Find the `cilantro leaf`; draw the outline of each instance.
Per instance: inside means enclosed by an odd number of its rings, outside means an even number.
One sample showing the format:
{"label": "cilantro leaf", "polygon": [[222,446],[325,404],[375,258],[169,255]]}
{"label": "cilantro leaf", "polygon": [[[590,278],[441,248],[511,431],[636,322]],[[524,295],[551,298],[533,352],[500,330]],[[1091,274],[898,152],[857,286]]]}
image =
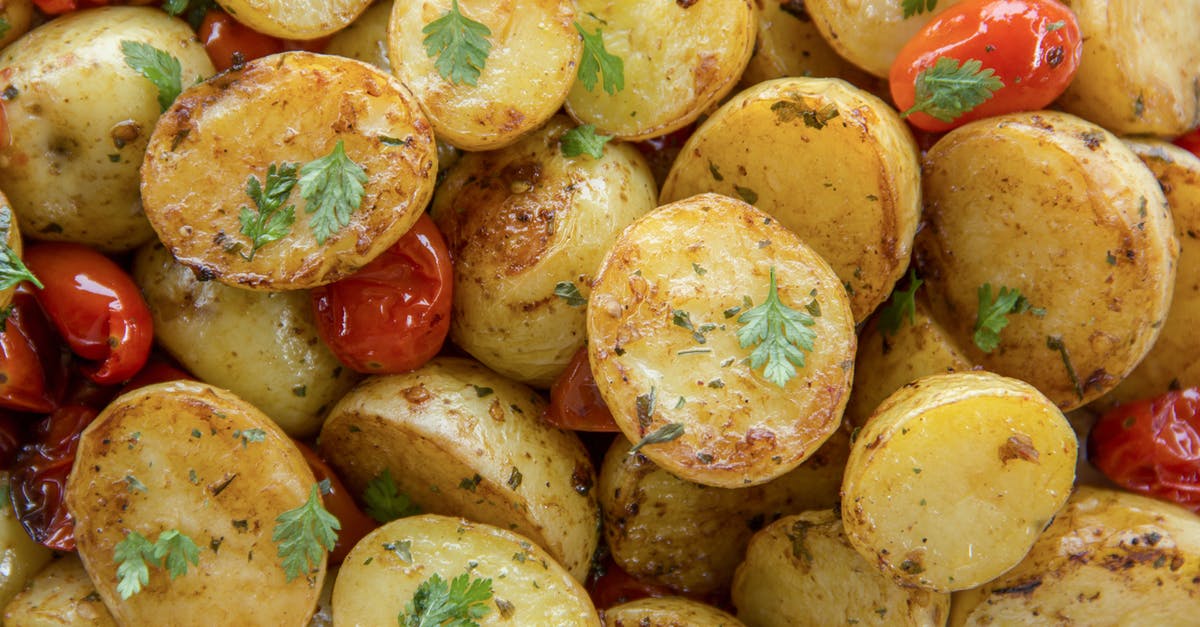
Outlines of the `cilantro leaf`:
{"label": "cilantro leaf", "polygon": [[902,0],[903,16],[906,18],[926,12],[932,12],[936,7],[938,0]]}
{"label": "cilantro leaf", "polygon": [[955,58],[939,57],[933,66],[922,70],[917,76],[915,82],[915,103],[901,115],[905,117],[917,112],[922,112],[942,122],[951,122],[993,97],[994,93],[1005,86],[991,68],[983,69],[981,60],[970,59],[960,64]]}
{"label": "cilantro leaf", "polygon": [[984,352],[991,353],[997,348],[1000,340],[999,334],[1008,324],[1007,313],[1023,313],[1031,308],[1021,295],[1018,289],[1010,289],[1002,285],[994,301],[992,295],[992,287],[990,283],[985,283],[978,288],[978,310],[975,324],[973,341]]}
{"label": "cilantro leaf", "polygon": [[179,60],[168,53],[146,43],[126,40],[122,40],[120,45],[126,65],[139,73],[153,84],[158,89],[158,101],[162,111],[166,111],[182,91],[182,69]]}
{"label": "cilantro leaf", "polygon": [[911,324],[915,324],[915,293],[924,282],[916,276],[915,270],[910,269],[908,276],[908,289],[894,291],[887,306],[881,311],[878,325],[881,332],[885,335],[895,335],[903,324],[906,316]]}
{"label": "cilantro leaf", "polygon": [[587,298],[583,296],[576,285],[570,281],[561,281],[555,284],[554,294],[565,301],[568,306],[573,307],[583,306],[587,304]]}
{"label": "cilantro leaf", "polygon": [[189,560],[193,565],[198,565],[199,559],[199,549],[191,538],[177,530],[172,529],[161,532],[157,539],[153,548],[153,557],[156,563],[164,564],[172,580],[187,573]]}
{"label": "cilantro leaf", "polygon": [[629,450],[628,454],[631,455],[637,452],[645,446],[649,445],[666,443],[677,439],[683,435],[685,431],[685,425],[681,423],[676,423],[672,422],[667,424],[644,437]]}
{"label": "cilantro leaf", "polygon": [[459,8],[457,0],[452,0],[452,6],[450,10],[424,27],[421,32],[427,36],[422,40],[429,57],[437,56],[435,67],[441,76],[456,84],[467,84],[475,87],[481,72],[484,68],[492,44],[485,38],[493,35],[486,25],[466,17]]}
{"label": "cilantro leaf", "polygon": [[612,136],[596,135],[594,125],[586,124],[572,129],[563,134],[560,140],[562,154],[567,157],[575,157],[586,154],[595,159],[602,157],[604,145],[611,140]]}
{"label": "cilantro leaf", "polygon": [[431,577],[420,584],[411,601],[406,604],[405,609],[398,617],[401,627],[437,627],[445,625],[452,627],[478,627],[476,620],[489,614],[491,609],[486,602],[492,598],[492,579],[471,578],[468,572],[454,578],[449,585],[436,572]]}
{"label": "cilantro leaf", "polygon": [[307,213],[314,214],[310,223],[318,243],[322,244],[339,229],[349,224],[351,213],[360,207],[364,193],[363,185],[369,180],[364,169],[346,155],[343,141],[339,140],[329,155],[306,163],[300,170],[299,185],[301,194],[307,202],[305,209]]}
{"label": "cilantro leaf", "polygon": [[745,348],[753,344],[758,344],[750,355],[750,368],[756,369],[765,365],[762,376],[781,387],[797,374],[796,367],[805,367],[805,351],[812,352],[816,333],[808,328],[815,324],[814,319],[806,313],[789,308],[781,302],[778,295],[774,267],[770,271],[770,281],[768,295],[763,303],[741,314],[737,320],[744,326],[736,332],[741,347]]}
{"label": "cilantro leaf", "polygon": [[0,205],[0,290],[8,289],[24,281],[29,281],[40,289],[44,286],[38,279],[27,267],[16,252],[7,243],[9,238],[13,216],[11,208],[6,205]]}
{"label": "cilantro leaf", "polygon": [[118,581],[117,590],[122,599],[127,599],[140,591],[149,582],[149,569],[145,560],[154,560],[154,553],[155,547],[146,538],[136,531],[130,531],[125,538],[114,547],[114,561],[118,564],[117,573]]}
{"label": "cilantro leaf", "polygon": [[278,545],[277,554],[281,559],[287,582],[310,572],[318,566],[325,551],[332,551],[337,541],[337,531],[341,528],[338,519],[324,508],[320,498],[318,486],[314,484],[311,489],[309,498],[304,504],[294,509],[283,512],[277,517],[272,539]]}
{"label": "cilantro leaf", "polygon": [[244,206],[242,207],[238,218],[242,226],[240,232],[251,239],[251,250],[249,255],[242,254],[247,261],[252,260],[257,250],[266,244],[280,239],[289,234],[295,219],[294,204],[281,208],[297,182],[297,163],[284,163],[278,166],[271,164],[267,172],[265,189],[256,176],[252,175],[247,180],[246,192],[256,205],[257,213]]}
{"label": "cilantro leaf", "polygon": [[583,40],[584,50],[577,72],[577,77],[588,91],[593,91],[596,85],[598,72],[603,75],[603,90],[611,95],[624,88],[623,60],[619,57],[611,54],[606,51],[603,39],[602,30],[598,27],[595,33],[589,33],[576,21],[574,25]]}
{"label": "cilantro leaf", "polygon": [[366,513],[380,523],[385,523],[401,518],[421,513],[420,508],[413,504],[407,495],[400,493],[389,470],[385,468],[379,475],[369,481],[363,493],[363,499],[366,505]]}

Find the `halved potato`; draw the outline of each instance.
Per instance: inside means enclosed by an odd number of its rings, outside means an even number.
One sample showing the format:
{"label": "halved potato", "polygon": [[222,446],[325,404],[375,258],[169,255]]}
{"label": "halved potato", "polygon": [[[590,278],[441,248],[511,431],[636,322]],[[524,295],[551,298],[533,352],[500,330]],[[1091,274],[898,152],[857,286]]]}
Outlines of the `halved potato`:
{"label": "halved potato", "polygon": [[8,137],[0,145],[0,186],[8,196],[27,238],[79,242],[109,252],[127,251],[153,238],[154,233],[146,219],[138,192],[138,173],[151,132],[161,112],[157,88],[126,62],[121,44],[126,41],[148,44],[179,60],[183,86],[211,75],[215,69],[188,24],[152,7],[108,7],[75,12],[46,23],[0,51],[0,90],[6,94],[3,105]]}
{"label": "halved potato", "polygon": [[[1062,112],[1029,112],[990,118],[965,125],[944,136],[926,155],[923,181],[925,226],[915,240],[914,257],[918,275],[924,279],[932,315],[971,361],[990,371],[1028,381],[1065,411],[1078,407],[1106,393],[1132,370],[1154,343],[1171,301],[1178,244],[1162,190],[1151,172],[1120,140],[1096,125]],[[975,343],[981,288],[989,285],[991,306],[1002,288],[1015,289],[1026,299],[1029,311],[1009,314],[995,350],[988,354]]]}
{"label": "halved potato", "polygon": [[743,623],[731,615],[712,606],[682,597],[664,597],[662,598],[646,598],[621,604],[603,611],[604,623],[610,627],[744,627]]}
{"label": "halved potato", "polygon": [[876,79],[839,55],[822,36],[807,11],[804,0],[771,0],[760,3],[757,13],[758,31],[753,54],[741,78],[740,84],[747,88],[762,81],[791,76],[831,77],[844,79],[856,85],[868,85]]}
{"label": "halved potato", "polygon": [[566,101],[567,111],[583,123],[595,125],[601,132],[631,141],[663,135],[688,125],[727,94],[736,84],[753,51],[756,29],[754,5],[751,0],[680,0],[676,2],[647,2],[640,0],[577,0],[580,29],[602,38],[605,50],[623,61],[623,88],[610,93],[603,87],[611,77],[598,75],[591,91],[577,79]]}
{"label": "halved potato", "polygon": [[393,0],[380,0],[367,9],[349,25],[332,36],[324,49],[324,53],[347,57],[371,64],[386,72],[392,72],[388,56],[387,31],[393,4]]}
{"label": "halved potato", "polygon": [[524,134],[538,128],[560,109],[573,82],[583,45],[573,25],[576,18],[575,3],[570,0],[463,0],[457,4],[460,13],[488,28],[486,60],[474,84],[450,80],[438,72],[439,56],[431,56],[425,43],[431,35],[424,29],[451,10],[450,0],[395,2],[388,27],[388,48],[393,71],[413,91],[440,138],[466,150],[490,150],[511,144]]}
{"label": "halved potato", "polygon": [[817,452],[797,468],[769,482],[741,489],[715,488],[680,479],[646,459],[642,454],[630,454],[631,443],[618,437],[606,454],[601,468],[598,487],[607,545],[616,564],[639,580],[655,582],[689,594],[719,593],[727,588],[754,532],[783,515],[832,507],[839,501],[839,490],[849,450],[849,435],[839,428]]}
{"label": "halved potato", "polygon": [[949,625],[956,627],[967,625],[1018,625],[1044,622],[1050,617],[1061,624],[1084,625],[1193,625],[1200,614],[1200,597],[1195,593],[1200,574],[1200,519],[1195,514],[1171,504],[1128,493],[1080,485],[1068,503],[1034,545],[1028,556],[1014,569],[977,589],[954,593]]}
{"label": "halved potato", "polygon": [[[304,625],[313,613],[325,572],[326,554],[322,549],[315,569],[288,582],[272,537],[278,515],[305,504],[317,482],[297,447],[266,415],[227,391],[197,382],[177,381],[144,387],[118,397],[84,430],[67,484],[65,502],[75,521],[75,536],[82,561],[106,606],[120,624],[154,624],[169,616],[172,625]],[[152,542],[168,529],[187,535],[200,550],[197,564],[189,564],[186,573],[172,579],[165,568],[151,567],[147,586],[124,600],[118,593],[115,547],[135,531]],[[254,594],[254,603],[229,602],[250,592]]]}
{"label": "halved potato", "polygon": [[738,566],[731,593],[739,618],[756,627],[790,627],[856,624],[863,625],[906,625],[911,626],[944,625],[950,606],[950,595],[912,587],[902,587],[883,575],[855,551],[844,533],[842,523],[835,512],[823,509],[780,519],[756,534],[750,542],[744,561]]}
{"label": "halved potato", "polygon": [[848,292],[855,321],[862,321],[885,299],[907,266],[921,208],[920,171],[917,149],[910,131],[891,107],[873,95],[838,79],[796,77],[764,82],[738,94],[716,112],[690,137],[673,166],[660,195],[664,203],[709,191],[739,197],[772,216],[797,234],[832,266]]}
{"label": "halved potato", "polygon": [[997,577],[1018,563],[1071,493],[1078,447],[1073,429],[1058,408],[1029,384],[987,372],[934,375],[910,383],[889,397],[870,418],[853,443],[842,487],[842,514],[846,534],[857,551],[889,577],[902,584],[945,592],[974,587]]}
{"label": "halved potato", "polygon": [[0,471],[0,608],[4,608],[52,558],[52,553],[49,549],[34,541],[25,530],[14,509],[11,496],[11,477],[9,471]]}
{"label": "halved potato", "polygon": [[77,554],[69,553],[58,558],[36,574],[23,591],[5,605],[3,619],[5,625],[11,627],[115,627],[117,623],[102,601]]}
{"label": "halved potato", "polygon": [[[301,52],[289,52],[258,59],[185,90],[154,128],[142,170],[142,195],[149,220],[174,257],[203,276],[245,288],[271,290],[301,289],[329,283],[351,274],[401,238],[419,216],[431,196],[436,172],[436,155],[432,130],[404,85],[374,66],[342,57]],[[361,205],[348,211],[347,222],[320,244],[312,227],[314,204],[301,198],[301,189],[292,189],[282,207],[294,205],[294,223],[283,237],[254,250],[239,218],[243,209],[258,215],[247,189],[252,175],[265,186],[269,165],[305,164],[331,154],[341,144],[347,157],[366,172]]]}
{"label": "halved potato", "polygon": [[285,39],[300,40],[320,38],[332,34],[348,25],[371,4],[371,0],[304,0],[300,2],[293,0],[217,0],[218,4],[238,21],[259,32]]}
{"label": "halved potato", "polygon": [[446,176],[436,195],[430,212],[450,246],[455,271],[454,304],[450,334],[455,343],[497,372],[535,386],[548,388],[585,341],[585,304],[556,296],[556,286],[568,281],[586,298],[602,257],[625,226],[656,207],[655,187],[649,167],[634,146],[622,143],[606,144],[601,158],[563,156],[560,147],[561,136],[575,126],[562,115],[514,145],[498,151],[466,155]]}
{"label": "halved potato", "polygon": [[552,428],[539,419],[546,403],[531,389],[501,377],[468,358],[437,358],[411,373],[369,378],[344,397],[331,411],[319,439],[320,450],[354,494],[363,494],[367,484],[387,470],[398,488],[424,511],[460,516],[519,532],[541,545],[574,576],[583,580],[599,540],[599,510],[594,491],[595,471],[580,440],[573,433]]}
{"label": "halved potato", "polygon": [[903,7],[905,3],[898,0],[803,0],[807,13],[830,45],[845,58],[876,76],[886,77],[894,60],[903,46],[938,14],[961,0],[942,0],[935,2],[933,10],[905,17]]}
{"label": "halved potato", "polygon": [[[599,390],[621,431],[634,443],[653,435],[641,450],[646,457],[678,477],[711,486],[731,488],[763,483],[790,471],[814,453],[839,425],[852,377],[856,337],[846,292],[826,262],[774,218],[741,201],[715,194],[702,194],[658,208],[626,228],[605,258],[592,289],[587,315],[589,359]],[[790,367],[781,357],[751,367],[750,355],[757,350],[761,356],[773,342],[788,342],[778,331],[764,344],[749,340],[744,348],[737,333],[753,319],[752,306],[765,306],[773,284],[778,283],[778,301],[816,336],[793,376],[765,377],[766,367]]]}

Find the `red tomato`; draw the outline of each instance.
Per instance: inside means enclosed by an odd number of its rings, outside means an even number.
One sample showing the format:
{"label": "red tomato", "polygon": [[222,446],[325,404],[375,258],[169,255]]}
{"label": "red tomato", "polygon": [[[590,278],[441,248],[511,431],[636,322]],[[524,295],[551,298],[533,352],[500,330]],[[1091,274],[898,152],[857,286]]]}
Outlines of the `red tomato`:
{"label": "red tomato", "polygon": [[52,331],[29,288],[22,286],[14,294],[11,311],[0,334],[0,406],[24,412],[48,413],[57,406],[56,392],[61,388],[61,381],[53,381],[53,369],[59,358],[59,349]]}
{"label": "red tomato", "polygon": [[439,352],[449,329],[453,279],[451,262],[444,238],[429,217],[423,214],[410,231],[384,253],[349,278],[312,290],[312,300],[321,337],[342,363],[360,373],[392,373],[408,371],[419,367]]}
{"label": "red tomato", "polygon": [[293,441],[305,457],[318,482],[326,480],[330,481],[330,492],[322,494],[322,501],[327,510],[337,518],[340,524],[335,547],[330,554],[330,561],[334,564],[341,563],[349,551],[364,536],[379,526],[377,522],[365,514],[358,506],[342,482],[327,463],[311,448],[299,441]]}
{"label": "red tomato", "polygon": [[[17,417],[7,412],[0,412],[0,468],[7,469],[12,468],[16,460],[17,455],[25,439],[24,422]],[[11,507],[10,504],[0,503],[0,507]]]}
{"label": "red tomato", "polygon": [[314,52],[322,52],[329,38],[310,40],[284,40],[258,32],[238,22],[228,14],[218,9],[210,9],[205,15],[198,32],[198,37],[204,45],[211,60],[218,71],[224,71],[238,64],[234,54],[240,55],[240,62],[248,61],[288,50],[306,50]]}
{"label": "red tomato", "polygon": [[152,359],[131,379],[121,388],[117,396],[153,384],[179,380],[195,380],[191,375],[160,357]]}
{"label": "red tomato", "polygon": [[24,528],[35,541],[55,550],[70,551],[75,549],[74,522],[64,503],[66,479],[73,465],[80,433],[98,414],[97,410],[81,405],[66,405],[56,410],[36,426],[33,442],[22,447],[17,459],[12,495],[17,514]]}
{"label": "red tomato", "polygon": [[586,345],[577,351],[565,370],[555,381],[550,392],[550,402],[543,415],[547,422],[559,428],[583,431],[617,432],[619,429],[599,392],[589,364]]}
{"label": "red tomato", "polygon": [[915,104],[918,75],[944,57],[955,60],[960,66],[971,60],[981,61],[983,69],[992,69],[1003,84],[991,98],[950,121],[940,120],[924,112],[915,112],[907,117],[913,125],[927,131],[942,132],[974,120],[1011,112],[1042,109],[1057,98],[1071,82],[1081,60],[1082,40],[1076,17],[1067,6],[1054,0],[968,0],[952,6],[937,16],[904,46],[892,65],[889,78],[893,100],[901,111],[908,111]]}
{"label": "red tomato", "polygon": [[1200,128],[1198,128],[1178,138],[1173,143],[1191,152],[1198,157],[1200,157]]}
{"label": "red tomato", "polygon": [[1159,397],[1130,403],[1116,407],[1101,417],[1091,431],[1088,451],[1091,462],[1116,483],[1132,491],[1177,503],[1200,513],[1200,387],[1180,391],[1171,391]]}
{"label": "red tomato", "polygon": [[589,582],[588,590],[596,609],[607,609],[623,603],[644,598],[653,597],[676,596],[678,593],[663,585],[639,581],[616,564],[610,556],[603,561],[598,574]]}
{"label": "red tomato", "polygon": [[127,380],[139,371],[146,362],[153,340],[153,324],[149,309],[137,286],[120,267],[103,255],[85,246],[67,243],[41,243],[26,249],[24,262],[46,285],[35,293],[40,305],[75,354],[94,363],[84,364],[81,368],[90,379],[101,384],[114,384]]}

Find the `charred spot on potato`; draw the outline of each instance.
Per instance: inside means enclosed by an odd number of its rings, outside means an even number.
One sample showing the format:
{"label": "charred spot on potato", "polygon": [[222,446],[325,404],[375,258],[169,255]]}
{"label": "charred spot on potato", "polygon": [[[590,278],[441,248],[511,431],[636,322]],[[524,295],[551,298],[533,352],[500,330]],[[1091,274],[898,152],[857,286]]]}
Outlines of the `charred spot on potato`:
{"label": "charred spot on potato", "polygon": [[590,492],[594,485],[594,478],[591,468],[581,465],[576,465],[572,473],[571,479],[572,485],[576,493],[582,496],[586,495]]}
{"label": "charred spot on potato", "polygon": [[1044,583],[1040,577],[1031,580],[1010,586],[999,588],[992,590],[992,594],[999,594],[1003,595],[1010,594],[1020,594],[1029,595]]}
{"label": "charred spot on potato", "polygon": [[676,4],[683,9],[688,9],[698,2],[698,0],[676,0]]}
{"label": "charred spot on potato", "polygon": [[119,122],[110,129],[110,136],[115,147],[119,149],[130,143],[136,141],[141,135],[141,126],[131,118],[123,121]]}
{"label": "charred spot on potato", "polygon": [[1018,459],[1030,462],[1037,462],[1039,458],[1039,454],[1033,443],[1031,438],[1027,435],[1019,433],[1011,436],[1000,446],[999,455],[1001,462],[1006,463],[1011,460]]}

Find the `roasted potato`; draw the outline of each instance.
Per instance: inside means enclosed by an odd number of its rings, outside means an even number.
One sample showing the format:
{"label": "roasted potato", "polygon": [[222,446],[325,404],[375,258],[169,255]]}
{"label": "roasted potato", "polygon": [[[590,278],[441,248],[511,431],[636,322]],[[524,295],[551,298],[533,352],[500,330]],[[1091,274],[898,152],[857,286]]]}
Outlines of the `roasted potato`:
{"label": "roasted potato", "polygon": [[26,585],[29,580],[50,561],[52,555],[51,551],[33,540],[23,527],[13,507],[11,495],[10,474],[6,471],[0,471],[0,608],[4,608]]}
{"label": "roasted potato", "polygon": [[[302,505],[316,492],[316,480],[297,447],[267,416],[227,391],[201,383],[179,381],[146,386],[118,397],[84,430],[66,487],[65,503],[74,520],[79,556],[105,604],[120,624],[153,624],[170,617],[172,625],[304,625],[313,613],[324,576],[326,556],[323,550],[309,574],[286,581],[274,538],[277,516]],[[147,585],[124,600],[117,591],[119,561],[114,550],[135,531],[150,541],[171,529],[187,536],[200,549],[197,560],[182,575],[169,577],[166,568],[151,567]],[[244,595],[253,590],[254,603],[229,602]]]}
{"label": "roasted potato", "polygon": [[387,40],[387,29],[393,5],[393,0],[381,0],[372,5],[348,26],[332,36],[324,49],[324,53],[347,57],[371,64],[386,72],[392,72],[388,55]]}
{"label": "roasted potato", "polygon": [[591,90],[583,80],[576,80],[566,101],[568,113],[582,123],[594,125],[601,132],[631,141],[660,136],[688,125],[726,95],[737,83],[752,54],[757,29],[753,0],[719,0],[664,2],[646,2],[639,0],[578,0],[580,30],[601,39],[607,52],[622,59],[624,81],[609,83],[614,77],[597,73]]}
{"label": "roasted potato", "polygon": [[0,21],[8,27],[0,31],[0,50],[26,33],[31,28],[34,15],[33,4],[31,0],[0,0]]}
{"label": "roasted potato", "polygon": [[[918,275],[924,279],[932,315],[971,361],[997,373],[1031,382],[1064,411],[1078,407],[1106,393],[1133,369],[1154,343],[1171,301],[1178,245],[1164,195],[1153,175],[1125,144],[1100,127],[1062,112],[1029,112],[990,118],[965,125],[944,136],[926,155],[923,184],[925,226],[915,240],[914,257]],[[989,342],[976,339],[984,320],[995,318],[1001,290],[1017,290],[1024,301],[1023,312],[1008,312],[994,351],[984,352]],[[1009,309],[1023,309],[1018,301]]]}
{"label": "roasted potato", "polygon": [[[376,67],[340,56],[290,52],[254,60],[184,91],[154,129],[142,171],[142,195],[149,220],[174,257],[203,276],[241,287],[276,291],[316,287],[349,275],[396,242],[416,221],[431,196],[437,169],[433,132],[405,86]],[[284,190],[276,215],[292,214],[294,221],[277,239],[254,242],[245,224],[266,213],[252,197],[254,180],[266,189]],[[345,194],[336,193],[353,176],[349,167],[328,170],[341,183],[323,183],[319,168],[306,188],[304,167],[338,152],[363,171],[361,204],[347,208]],[[278,166],[280,180],[287,165],[300,166],[298,190],[271,185],[271,172]]]}
{"label": "roasted potato", "polygon": [[574,125],[564,117],[557,117],[537,132],[500,151],[466,155],[447,175],[435,196],[431,213],[448,242],[455,264],[454,304],[450,332],[451,340],[497,372],[531,385],[548,388],[585,341],[585,303],[556,295],[562,282],[571,283],[585,299],[602,257],[625,226],[656,207],[655,186],[648,165],[633,146],[621,143],[606,145],[599,160],[585,155],[571,158],[562,155],[560,140]]}
{"label": "roasted potato", "polygon": [[484,580],[490,583],[490,593],[482,604],[485,611],[474,619],[482,626],[509,625],[601,626],[599,617],[582,585],[546,552],[522,536],[497,527],[444,516],[424,515],[396,520],[373,531],[356,544],[344,562],[333,590],[333,614],[338,625],[386,625],[394,623],[399,615],[414,612],[419,592],[435,576],[447,583],[461,576],[472,582]]}
{"label": "roasted potato", "polygon": [[1111,625],[1193,625],[1200,610],[1200,600],[1195,587],[1200,575],[1200,517],[1182,508],[1138,495],[1081,485],[1019,566],[979,588],[954,593],[949,625],[1015,625],[1040,623],[1052,618],[1060,624],[1104,626]]}
{"label": "roasted potato", "polygon": [[513,530],[536,541],[575,577],[583,580],[599,539],[599,511],[594,492],[595,472],[579,439],[572,433],[549,427],[539,419],[545,402],[529,388],[501,377],[469,359],[439,357],[411,373],[369,378],[345,396],[331,411],[319,438],[320,451],[354,494],[363,494],[368,484],[387,471],[399,490],[424,511],[459,516]]}
{"label": "roasted potato", "polygon": [[1200,49],[1179,43],[1200,40],[1200,4],[1191,0],[1157,5],[1138,0],[1062,0],[1076,13],[1083,38],[1083,57],[1076,75],[1056,104],[1064,110],[1090,120],[1117,134],[1143,134],[1174,137],[1200,125]]}
{"label": "roasted potato", "polygon": [[833,267],[848,293],[856,322],[864,320],[886,297],[907,266],[920,212],[920,172],[917,150],[909,130],[893,109],[880,99],[841,80],[797,77],[765,82],[738,94],[708,119],[687,141],[662,188],[661,200],[664,204],[710,190],[742,199],[774,217],[797,234]]}
{"label": "roasted potato", "polygon": [[888,397],[860,431],[852,446],[842,486],[842,515],[847,537],[858,552],[896,582],[942,592],[971,588],[995,578],[1018,563],[1070,494],[1075,474],[1077,443],[1073,430],[1058,408],[1029,384],[988,372],[935,375],[917,380]]}
{"label": "roasted potato", "polygon": [[840,55],[878,77],[886,77],[894,60],[903,46],[939,13],[961,0],[943,0],[935,2],[932,10],[905,17],[902,2],[895,0],[803,0],[808,15],[828,42]]}
{"label": "roasted potato", "polygon": [[571,86],[582,51],[582,42],[573,25],[576,18],[575,3],[570,0],[509,0],[503,3],[484,0],[463,0],[455,5],[464,16],[486,27],[486,62],[479,67],[477,77],[467,80],[446,75],[442,60],[426,46],[432,22],[451,12],[449,0],[423,0],[419,2],[396,2],[388,25],[388,52],[394,74],[412,89],[440,138],[464,150],[486,150],[500,148],[516,141],[522,135],[540,127],[561,108]]}
{"label": "roasted potato", "polygon": [[[11,250],[17,259],[23,259],[23,243],[18,220],[16,216],[3,193],[0,191],[0,241]],[[0,290],[0,309],[7,308],[12,301],[16,286],[15,284],[8,288]],[[9,265],[15,265],[9,260]]]}
{"label": "roasted potato", "polygon": [[835,512],[824,509],[781,518],[753,536],[743,562],[738,566],[732,589],[732,599],[740,619],[755,627],[789,627],[855,624],[924,626],[944,624],[950,608],[950,595],[912,587],[902,587],[883,575],[855,551],[844,533],[841,521]]}
{"label": "roasted potato", "polygon": [[607,627],[744,627],[743,623],[728,613],[706,604],[682,597],[666,597],[662,598],[645,598],[621,604],[603,611],[602,616]]}
{"label": "roasted potato", "polygon": [[191,270],[176,262],[160,243],[143,246],[135,258],[132,276],[141,289],[152,313],[157,342],[198,378],[236,393],[272,418],[285,431],[295,437],[308,437],[318,432],[327,409],[356,383],[360,376],[342,365],[319,337],[308,292],[302,291],[279,293],[256,292],[234,288],[212,281],[199,281]]}
{"label": "roasted potato", "polygon": [[598,487],[606,542],[615,563],[639,580],[658,583],[689,594],[719,593],[727,588],[754,532],[780,516],[835,506],[849,449],[848,434],[839,428],[818,451],[797,468],[769,482],[742,489],[715,488],[682,480],[653,464],[641,454],[630,454],[631,443],[619,437],[608,450],[601,468]]}
{"label": "roasted potato", "polygon": [[138,195],[138,174],[149,135],[161,113],[156,86],[127,64],[121,42],[147,43],[179,60],[184,85],[213,74],[213,65],[187,24],[151,7],[109,7],[76,12],[48,22],[0,51],[0,89],[5,91],[4,109],[8,139],[0,143],[0,186],[8,196],[27,238],[80,242],[108,252],[127,251],[154,237]]}
{"label": "roasted potato", "polygon": [[767,80],[792,76],[831,77],[844,79],[856,85],[869,85],[876,79],[839,55],[822,36],[806,10],[804,0],[768,0],[759,4],[757,15],[758,31],[753,54],[741,78],[741,87],[746,88]]}
{"label": "roasted potato", "polygon": [[38,572],[23,591],[4,606],[3,624],[9,627],[116,627],[117,623],[102,601],[77,554],[69,553],[60,557]]}
{"label": "roasted potato", "polygon": [[215,0],[220,7],[239,21],[256,31],[280,38],[295,40],[314,39],[330,35],[347,26],[371,4],[371,0],[313,0],[301,4],[286,0]]}
{"label": "roasted potato", "polygon": [[[743,202],[715,194],[702,194],[661,207],[628,226],[607,254],[592,289],[587,315],[589,360],[599,391],[621,430],[651,461],[683,479],[717,487],[734,488],[763,483],[788,472],[813,454],[838,427],[852,377],[856,337],[846,292],[826,262],[774,218]],[[768,347],[796,341],[801,323],[816,335],[796,371],[778,353],[771,360],[751,361],[753,350],[763,357]],[[751,323],[769,308],[776,313],[780,305],[793,311],[790,341],[778,330],[762,344]],[[768,378],[768,367],[782,370]],[[776,299],[767,303],[778,284]]]}

